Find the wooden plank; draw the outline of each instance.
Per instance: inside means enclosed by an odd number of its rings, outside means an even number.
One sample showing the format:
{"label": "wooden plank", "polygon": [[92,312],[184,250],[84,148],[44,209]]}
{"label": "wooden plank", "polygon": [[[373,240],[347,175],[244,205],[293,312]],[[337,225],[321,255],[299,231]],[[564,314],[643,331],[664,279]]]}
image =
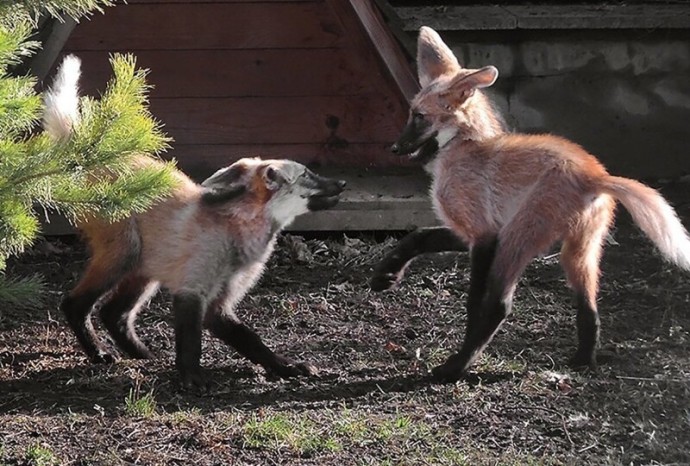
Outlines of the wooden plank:
{"label": "wooden plank", "polygon": [[272,3],[224,3],[134,4],[120,5],[81,23],[75,29],[65,48],[70,51],[93,50],[129,50],[134,51],[160,49],[243,49],[266,48],[331,48],[341,45],[344,36],[342,28],[331,18],[322,3],[306,2],[289,3],[276,2]]}
{"label": "wooden plank", "polygon": [[260,141],[267,144],[314,143],[341,145],[362,142],[372,142],[389,143],[395,139],[406,118],[397,104],[381,94],[363,95],[326,97],[224,98],[195,98],[151,99],[150,108],[154,115],[166,124],[165,129],[179,144],[251,144]]}
{"label": "wooden plank", "polygon": [[377,91],[389,93],[393,89],[397,97],[399,107],[407,114],[407,100],[400,90],[386,65],[376,51],[349,0],[325,0],[326,4],[339,23],[341,30],[348,31],[348,40],[345,46],[352,54],[358,58],[368,71],[368,77],[376,87]]}
{"label": "wooden plank", "polygon": [[369,0],[349,0],[374,48],[385,65],[388,71],[395,81],[399,90],[409,103],[420,89],[411,66],[400,47],[394,39],[388,27],[373,3]]}
{"label": "wooden plank", "polygon": [[562,29],[671,29],[690,28],[690,8],[682,4],[658,4],[642,3],[634,4],[629,2],[622,4],[612,4],[530,5],[478,5],[456,6],[449,5],[397,7],[395,10],[403,21],[405,30],[414,31],[425,25],[441,31],[500,30],[525,29],[545,30]]}
{"label": "wooden plank", "polygon": [[690,5],[648,5],[640,4],[636,5],[631,2],[623,5],[609,4],[581,5],[531,5],[527,6],[519,5],[509,5],[504,8],[517,18],[517,29],[523,29],[639,29],[657,29],[690,28]]}
{"label": "wooden plank", "polygon": [[230,164],[244,157],[260,157],[264,159],[275,158],[285,158],[297,161],[315,168],[340,166],[345,167],[358,167],[363,174],[373,165],[379,168],[385,167],[389,170],[412,165],[406,158],[393,155],[389,150],[391,142],[384,143],[356,143],[343,147],[329,147],[323,144],[267,144],[263,143],[249,144],[220,144],[216,145],[204,144],[174,144],[173,148],[162,156],[167,159],[174,158],[178,160],[178,167],[198,181],[203,180],[217,169]]}
{"label": "wooden plank", "polygon": [[[363,231],[386,230],[407,230],[417,227],[424,227],[438,224],[427,194],[429,182],[428,178],[420,168],[395,171],[395,176],[377,170],[364,173],[360,170],[345,170],[331,169],[319,170],[320,174],[347,180],[348,185],[341,197],[341,201],[333,209],[305,214],[295,221],[287,231]],[[75,234],[75,230],[61,217],[50,214],[48,224],[43,223],[43,233],[47,235]]]}
{"label": "wooden plank", "polygon": [[295,221],[286,231],[298,232],[303,231],[387,231],[411,230],[417,228],[434,226],[440,224],[435,215],[430,205],[426,207],[411,209],[403,209],[397,208],[381,210],[343,210],[337,207],[330,210],[309,213],[299,217]]}
{"label": "wooden plank", "polygon": [[455,30],[493,30],[514,29],[518,26],[515,16],[500,6],[481,5],[463,6],[439,6],[402,7],[394,8],[404,24],[405,30],[416,31],[422,26],[428,26],[438,31]]}
{"label": "wooden plank", "polygon": [[[213,50],[141,51],[136,53],[138,66],[150,70],[148,81],[155,86],[151,94],[152,98],[185,97],[299,96],[349,95],[373,92],[366,71],[354,57],[347,55],[344,49],[312,49],[272,50],[258,49],[254,50]],[[83,62],[81,87],[86,94],[96,95],[105,88],[105,84],[112,74],[107,51],[83,51],[77,53]]]}
{"label": "wooden plank", "polygon": [[[287,228],[287,232],[313,231],[390,231],[411,230],[417,228],[435,226],[440,224],[434,213],[430,202],[405,209],[401,204],[383,209],[373,209],[367,206],[361,206],[357,209],[350,209],[344,208],[339,204],[333,209],[305,214],[297,218],[294,223]],[[47,236],[77,235],[76,229],[69,224],[65,218],[57,215],[50,215],[47,223],[42,215],[42,234]]]}

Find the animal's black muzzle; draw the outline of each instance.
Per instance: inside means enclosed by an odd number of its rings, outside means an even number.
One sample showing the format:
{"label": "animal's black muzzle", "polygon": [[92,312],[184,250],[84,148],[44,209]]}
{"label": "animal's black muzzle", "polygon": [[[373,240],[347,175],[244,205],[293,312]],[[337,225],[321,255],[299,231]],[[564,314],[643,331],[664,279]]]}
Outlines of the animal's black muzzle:
{"label": "animal's black muzzle", "polygon": [[308,197],[308,202],[307,206],[311,211],[328,209],[336,205],[339,201],[339,197],[346,185],[346,181],[333,179],[320,176],[315,174],[311,174],[311,179],[315,185],[316,191]]}
{"label": "animal's black muzzle", "polygon": [[404,128],[399,138],[390,148],[392,153],[401,156],[410,155],[427,144],[431,140],[435,140],[436,133],[429,133],[424,125],[413,121]]}

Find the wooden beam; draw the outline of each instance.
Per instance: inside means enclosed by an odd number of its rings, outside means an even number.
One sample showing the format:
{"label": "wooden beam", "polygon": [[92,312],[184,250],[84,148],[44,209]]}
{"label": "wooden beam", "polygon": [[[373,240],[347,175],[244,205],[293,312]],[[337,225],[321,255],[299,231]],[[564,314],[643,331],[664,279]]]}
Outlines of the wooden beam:
{"label": "wooden beam", "polygon": [[371,43],[386,66],[408,103],[420,89],[409,61],[394,38],[388,26],[371,0],[348,0],[357,15]]}
{"label": "wooden beam", "polygon": [[388,0],[374,0],[378,8],[388,25],[391,32],[397,41],[402,47],[409,61],[414,61],[416,58],[416,41],[410,34],[405,31],[405,24],[395,10],[391,5]]}
{"label": "wooden beam", "polygon": [[[299,217],[288,229],[288,231],[371,231],[384,230],[395,231],[436,225],[440,224],[434,213],[428,196],[429,180],[426,174],[420,169],[372,170],[364,173],[359,169],[337,169],[332,168],[319,170],[322,175],[346,180],[348,184],[339,204],[328,210],[309,213]],[[49,215],[49,223],[43,223],[42,231],[44,235],[66,235],[76,233],[75,229],[62,217],[55,215]]]}
{"label": "wooden beam", "polygon": [[31,73],[38,78],[39,82],[43,82],[45,80],[73,30],[77,23],[72,17],[66,17],[63,21],[55,20],[49,20],[46,27],[50,29],[40,51],[34,57],[31,61],[30,66]]}
{"label": "wooden beam", "polygon": [[417,31],[421,26],[426,25],[440,31],[532,30],[646,29],[683,29],[690,28],[690,8],[683,1],[676,4],[667,4],[647,2],[621,2],[621,4],[608,4],[616,2],[603,2],[592,4],[535,5],[531,4],[486,5],[482,4],[457,6],[447,2],[436,2],[432,5],[406,6],[395,7],[395,11],[403,22],[405,31]]}

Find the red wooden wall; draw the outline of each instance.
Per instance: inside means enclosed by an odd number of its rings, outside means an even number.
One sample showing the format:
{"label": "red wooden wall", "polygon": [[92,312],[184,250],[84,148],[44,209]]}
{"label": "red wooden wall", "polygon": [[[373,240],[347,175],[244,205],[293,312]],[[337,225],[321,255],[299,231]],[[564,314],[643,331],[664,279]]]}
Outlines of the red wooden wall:
{"label": "red wooden wall", "polygon": [[368,167],[398,165],[400,161],[388,153],[387,148],[397,136],[406,118],[406,102],[364,31],[352,6],[348,0],[234,1],[131,0],[128,4],[119,5],[78,25],[64,48],[63,53],[75,53],[83,59],[83,92],[96,96],[110,75],[108,56],[112,51],[134,52],[140,66],[151,69],[149,80],[155,87],[151,93],[151,110],[175,140],[170,156],[175,157],[183,169],[194,175],[202,176],[243,156],[284,157],[311,164]]}

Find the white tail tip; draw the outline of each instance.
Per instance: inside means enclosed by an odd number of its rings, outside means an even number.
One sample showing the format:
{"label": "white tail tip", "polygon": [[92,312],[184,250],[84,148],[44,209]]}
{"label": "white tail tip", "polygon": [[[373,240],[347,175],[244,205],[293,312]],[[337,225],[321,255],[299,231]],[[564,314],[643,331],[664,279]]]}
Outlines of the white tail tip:
{"label": "white tail tip", "polygon": [[81,60],[73,55],[68,55],[64,59],[57,71],[52,87],[44,95],[45,108],[43,118],[43,127],[53,138],[58,140],[66,138],[70,135],[73,127],[79,120],[79,107],[78,84],[81,73]]}

